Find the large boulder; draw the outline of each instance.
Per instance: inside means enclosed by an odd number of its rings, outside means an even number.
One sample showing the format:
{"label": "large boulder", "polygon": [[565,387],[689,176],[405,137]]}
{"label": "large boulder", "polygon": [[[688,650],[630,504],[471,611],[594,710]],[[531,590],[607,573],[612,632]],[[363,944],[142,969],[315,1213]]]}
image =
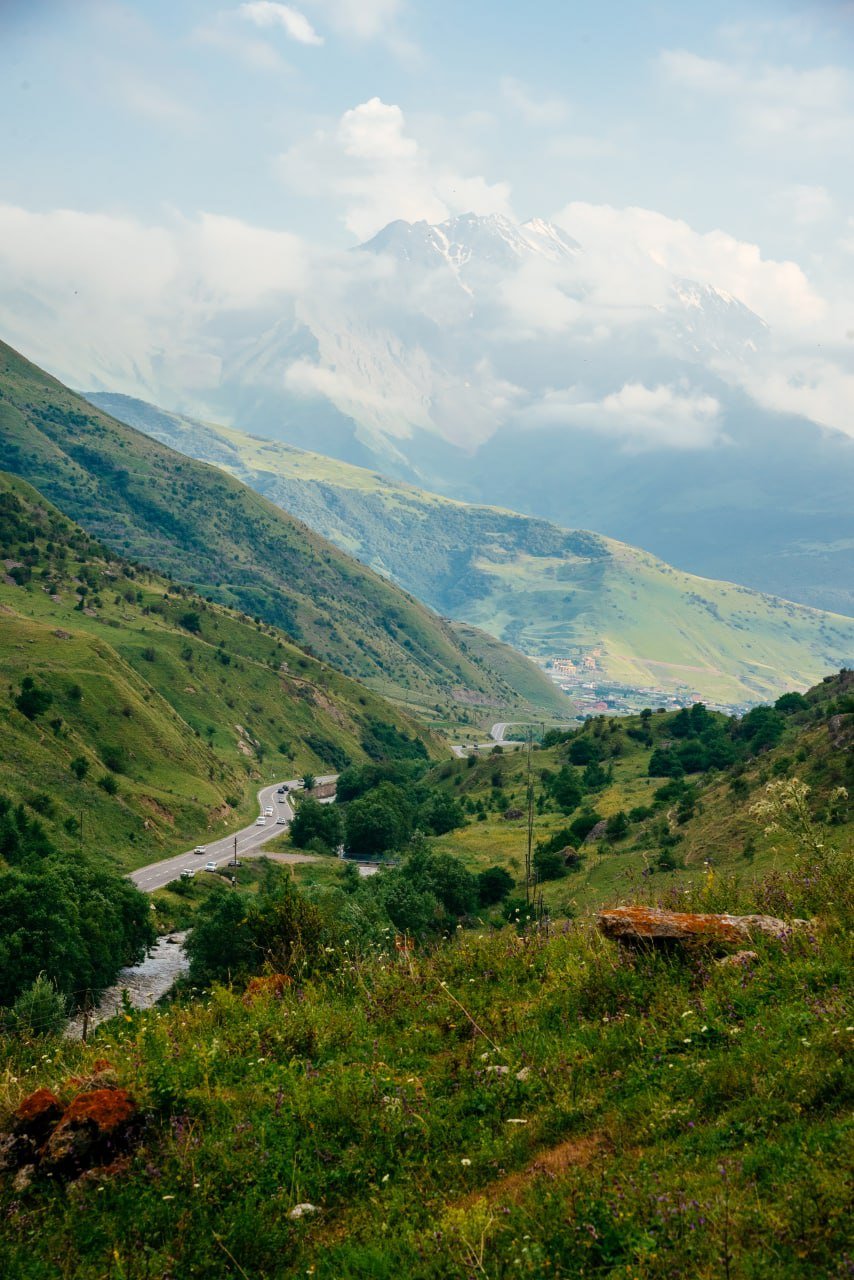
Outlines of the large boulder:
{"label": "large boulder", "polygon": [[42,1157],[42,1168],[69,1170],[81,1170],[113,1160],[129,1146],[132,1131],[138,1122],[138,1111],[135,1103],[127,1091],[120,1088],[100,1088],[78,1094],[69,1105],[48,1139]]}
{"label": "large boulder", "polygon": [[807,922],[798,920],[789,923],[771,916],[690,913],[676,912],[641,906],[631,906],[602,910],[597,917],[597,926],[604,935],[620,943],[635,946],[650,945],[664,947],[679,945],[689,947],[741,947],[759,934],[781,940],[790,934],[793,928],[803,927]]}

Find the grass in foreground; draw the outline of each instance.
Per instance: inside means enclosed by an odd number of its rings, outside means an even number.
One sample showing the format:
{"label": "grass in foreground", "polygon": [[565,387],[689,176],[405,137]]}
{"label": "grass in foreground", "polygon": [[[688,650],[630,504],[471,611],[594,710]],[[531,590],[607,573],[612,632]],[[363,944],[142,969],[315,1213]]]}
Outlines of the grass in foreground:
{"label": "grass in foreground", "polygon": [[[88,1046],[44,1042],[3,1046],[2,1104],[9,1108],[39,1084],[58,1088],[105,1056],[151,1118],[129,1169],[64,1186],[46,1181],[20,1193],[3,1184],[0,1260],[5,1275],[21,1280],[50,1277],[277,1276],[454,1278],[462,1276],[803,1277],[846,1275],[850,1080],[845,1053],[853,1031],[843,995],[850,970],[850,938],[840,922],[826,921],[782,945],[760,945],[754,966],[720,968],[709,958],[623,954],[584,923],[566,922],[548,932],[459,934],[430,954],[401,953],[394,948],[360,957],[343,938],[320,974],[252,1004],[222,987],[164,1010],[129,1015],[101,1028]],[[288,1212],[304,1201],[319,1212],[293,1221]],[[799,881],[806,911],[814,890]]]}

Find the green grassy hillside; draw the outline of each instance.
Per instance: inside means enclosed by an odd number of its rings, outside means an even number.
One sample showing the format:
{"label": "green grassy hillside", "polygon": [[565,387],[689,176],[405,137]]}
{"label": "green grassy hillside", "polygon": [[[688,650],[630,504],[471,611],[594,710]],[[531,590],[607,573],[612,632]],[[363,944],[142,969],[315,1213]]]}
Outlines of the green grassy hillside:
{"label": "green grassy hillside", "polygon": [[[393,726],[392,734],[415,734],[415,725],[385,700],[295,647],[279,630],[207,601],[145,569],[114,557],[19,479],[0,474],[0,645],[3,655],[3,681],[0,687],[0,790],[42,820],[59,849],[88,848],[131,868],[209,835],[224,833],[253,811],[259,782],[309,771],[326,772],[382,752],[376,727]],[[26,700],[21,707],[22,683],[29,678],[50,699],[30,719]],[[427,735],[434,753],[443,748]]]}
{"label": "green grassy hillside", "polygon": [[[457,503],[321,456],[163,412],[125,397],[99,396],[113,412],[181,450],[226,469],[440,611],[536,658],[589,656],[595,664],[583,679],[703,697],[720,705],[739,706],[772,698],[789,688],[805,688],[854,657],[854,619],[798,605],[733,584],[701,578],[678,570],[636,548],[586,532],[564,530],[543,521],[492,508]],[[505,665],[509,680],[518,677]]]}
{"label": "green grassy hillside", "polygon": [[[432,947],[361,943],[344,928],[352,888],[339,893],[339,929],[325,932],[317,895],[298,899],[285,880],[266,910],[286,938],[296,920],[312,929],[313,947],[265,982],[187,991],[167,1008],[124,1014],[99,1028],[86,1046],[44,1037],[0,1038],[0,1126],[39,1088],[52,1090],[58,1105],[108,1115],[123,1102],[138,1123],[93,1167],[50,1161],[54,1138],[40,1164],[0,1176],[0,1267],[9,1279],[142,1280],[152,1276],[257,1277],[312,1276],[324,1280],[457,1280],[461,1277],[644,1280],[808,1280],[846,1275],[850,1234],[851,1074],[849,1070],[852,876],[828,843],[814,845],[817,815],[810,815],[799,841],[800,865],[743,888],[707,879],[687,904],[701,910],[776,911],[812,922],[779,941],[754,939],[748,958],[722,965],[716,949],[631,952],[603,939],[588,918],[456,930]],[[786,712],[789,735],[849,731],[853,713],[810,706]],[[237,922],[251,908],[223,889],[219,897]]]}
{"label": "green grassy hillside", "polygon": [[[847,858],[854,851],[854,749],[854,673],[845,670],[801,696],[783,695],[779,710],[761,707],[740,721],[713,713],[683,712],[591,720],[572,734],[550,734],[531,754],[535,802],[534,845],[547,853],[570,850],[578,856],[549,858],[537,888],[553,913],[575,915],[610,901],[691,901],[717,882],[722,910],[734,879],[749,882],[791,866],[797,848],[791,832],[770,826],[753,811],[772,793],[798,784],[809,788],[808,811]],[[462,858],[472,871],[499,864],[514,876],[517,898],[525,893],[527,751],[522,748],[503,754],[446,762],[435,767],[429,780],[464,802],[469,825],[435,842],[437,848]],[[586,829],[598,819],[610,820],[611,828],[586,839]]]}
{"label": "green grassy hillside", "polygon": [[503,679],[463,652],[452,630],[427,608],[222,471],[191,460],[112,419],[22,358],[8,346],[0,343],[0,447],[6,469],[25,478],[64,512],[115,552],[143,562],[181,582],[192,584],[199,593],[284,629],[300,644],[337,668],[393,698],[428,713],[466,705],[519,707],[521,700]]}

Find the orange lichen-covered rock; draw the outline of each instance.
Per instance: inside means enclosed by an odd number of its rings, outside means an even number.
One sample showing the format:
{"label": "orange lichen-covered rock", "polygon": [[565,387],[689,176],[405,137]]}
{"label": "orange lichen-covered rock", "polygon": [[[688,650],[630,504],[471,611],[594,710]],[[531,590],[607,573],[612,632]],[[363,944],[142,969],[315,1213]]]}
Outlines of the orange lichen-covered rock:
{"label": "orange lichen-covered rock", "polygon": [[62,1114],[62,1106],[55,1094],[49,1088],[40,1088],[21,1101],[14,1114],[13,1127],[15,1132],[21,1134],[25,1133],[37,1138],[45,1136]]}
{"label": "orange lichen-covered rock", "polygon": [[111,1159],[126,1146],[132,1128],[138,1116],[136,1104],[125,1089],[100,1088],[78,1094],[69,1105],[47,1141],[42,1154],[42,1163],[51,1167],[70,1167],[85,1168]]}
{"label": "orange lichen-covered rock", "polygon": [[789,933],[793,926],[802,926],[807,922],[797,921],[790,924],[773,917],[760,915],[740,916],[721,914],[684,913],[639,906],[613,908],[602,911],[597,915],[597,925],[604,935],[619,942],[632,945],[649,944],[663,946],[678,944],[689,947],[728,946],[741,946],[759,933],[780,940]]}
{"label": "orange lichen-covered rock", "polygon": [[249,1005],[258,999],[270,996],[281,998],[284,993],[292,984],[292,979],[287,975],[278,973],[254,978],[249,982],[243,997],[243,1003]]}

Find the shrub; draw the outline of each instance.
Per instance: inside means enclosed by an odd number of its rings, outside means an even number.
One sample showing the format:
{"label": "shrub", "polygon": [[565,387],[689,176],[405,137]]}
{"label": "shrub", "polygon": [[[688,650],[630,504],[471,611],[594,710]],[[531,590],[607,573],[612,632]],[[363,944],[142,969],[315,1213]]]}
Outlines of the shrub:
{"label": "shrub", "polygon": [[478,873],[478,897],[480,905],[486,907],[497,904],[505,899],[513,889],[514,883],[513,879],[505,868],[496,865]]}
{"label": "shrub", "polygon": [[31,721],[46,711],[53,701],[53,696],[50,691],[37,685],[31,676],[25,676],[22,680],[19,694],[15,697],[15,704],[19,712]]}
{"label": "shrub", "polygon": [[20,1036],[43,1036],[59,1034],[67,1019],[67,1000],[57,989],[55,983],[41,972],[32,983],[22,991],[12,1007],[9,1022],[13,1031]]}

